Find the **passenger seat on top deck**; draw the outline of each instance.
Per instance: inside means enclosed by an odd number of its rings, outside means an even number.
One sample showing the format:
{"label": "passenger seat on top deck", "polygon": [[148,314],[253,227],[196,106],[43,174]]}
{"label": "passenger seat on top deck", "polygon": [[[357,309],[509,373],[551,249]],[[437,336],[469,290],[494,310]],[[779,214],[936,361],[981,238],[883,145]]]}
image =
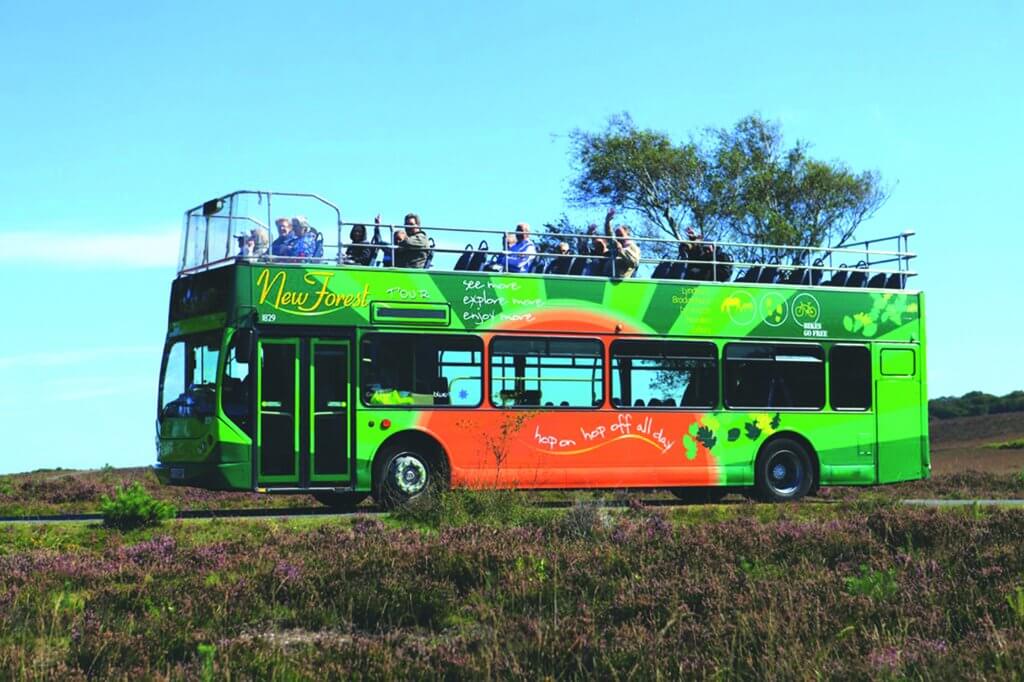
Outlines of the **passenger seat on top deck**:
{"label": "passenger seat on top deck", "polygon": [[754,265],[747,268],[747,270],[735,280],[736,282],[747,283],[757,282],[761,271],[761,266]]}
{"label": "passenger seat on top deck", "polygon": [[830,280],[824,283],[824,286],[841,287],[845,286],[849,274],[846,269],[848,266],[844,263],[839,266],[839,269],[835,270]]}
{"label": "passenger seat on top deck", "polygon": [[486,253],[489,249],[488,243],[484,240],[481,240],[476,250],[472,254],[470,260],[466,269],[469,271],[480,271],[486,262]]}
{"label": "passenger seat on top deck", "polygon": [[870,279],[867,284],[867,288],[885,288],[887,274],[883,272],[874,274]]}
{"label": "passenger seat on top deck", "polygon": [[673,263],[669,261],[661,261],[655,268],[651,275],[651,279],[670,279],[669,275]]}
{"label": "passenger seat on top deck", "polygon": [[903,273],[891,273],[886,282],[885,288],[892,289],[904,289],[906,277]]}
{"label": "passenger seat on top deck", "polygon": [[866,273],[858,270],[865,268],[867,267],[866,262],[862,261],[857,263],[856,267],[858,271],[851,272],[848,277],[845,283],[845,287],[850,288],[862,288],[867,280]]}
{"label": "passenger seat on top deck", "polygon": [[774,283],[778,270],[778,265],[766,265],[761,271],[756,281],[761,284],[767,284]]}
{"label": "passenger seat on top deck", "polygon": [[456,271],[465,271],[469,269],[468,267],[473,255],[473,245],[469,242],[464,248],[463,252],[459,257],[456,262],[453,269]]}
{"label": "passenger seat on top deck", "polygon": [[587,258],[582,256],[577,256],[573,261],[568,274],[574,276],[579,276],[583,274],[587,264]]}

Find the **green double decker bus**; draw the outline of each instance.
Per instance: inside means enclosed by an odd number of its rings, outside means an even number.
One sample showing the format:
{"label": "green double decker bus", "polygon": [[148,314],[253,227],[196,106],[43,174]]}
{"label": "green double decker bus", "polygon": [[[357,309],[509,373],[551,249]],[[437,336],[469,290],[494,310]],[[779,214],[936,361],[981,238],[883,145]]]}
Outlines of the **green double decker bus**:
{"label": "green double decker bus", "polygon": [[[634,277],[585,276],[575,267],[552,268],[553,259],[594,257],[537,253],[525,273],[479,270],[487,242],[492,256],[504,248],[502,231],[425,228],[434,243],[429,270],[347,263],[349,223],[332,203],[313,195],[237,191],[186,212],[178,275],[172,284],[168,328],[159,384],[156,475],[166,484],[273,493],[311,493],[327,504],[349,506],[370,495],[385,507],[401,503],[433,487],[457,486],[537,489],[666,488],[685,498],[714,500],[730,491],[747,492],[767,501],[796,500],[826,485],[874,485],[929,477],[923,293],[912,289],[908,234],[833,249],[719,244],[715,253],[732,253],[728,268],[658,259],[659,250],[676,253],[676,243],[640,239],[645,258]],[[308,214],[320,246],[316,254],[297,257],[266,251],[238,255],[238,233],[271,229],[277,218]],[[384,225],[375,258],[391,254],[396,226]]]}

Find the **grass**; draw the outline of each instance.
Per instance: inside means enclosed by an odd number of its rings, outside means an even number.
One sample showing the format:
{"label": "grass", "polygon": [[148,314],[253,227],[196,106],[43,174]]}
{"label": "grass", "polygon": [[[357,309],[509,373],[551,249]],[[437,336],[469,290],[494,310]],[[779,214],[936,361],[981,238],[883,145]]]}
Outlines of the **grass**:
{"label": "grass", "polygon": [[987,448],[1005,450],[1015,450],[1024,449],[1024,439],[1017,439],[1008,441],[986,444],[985,447]]}
{"label": "grass", "polygon": [[570,510],[540,510],[507,493],[454,491],[436,502],[450,517],[428,508],[389,517],[344,516],[312,519],[168,521],[164,526],[123,532],[92,524],[0,526],[0,678],[267,679],[359,678],[378,679],[713,677],[731,679],[902,678],[1020,678],[1024,668],[1024,512],[992,509],[942,511],[899,508],[885,500],[786,505],[737,504],[657,510],[638,504],[616,509],[597,508],[586,495]]}

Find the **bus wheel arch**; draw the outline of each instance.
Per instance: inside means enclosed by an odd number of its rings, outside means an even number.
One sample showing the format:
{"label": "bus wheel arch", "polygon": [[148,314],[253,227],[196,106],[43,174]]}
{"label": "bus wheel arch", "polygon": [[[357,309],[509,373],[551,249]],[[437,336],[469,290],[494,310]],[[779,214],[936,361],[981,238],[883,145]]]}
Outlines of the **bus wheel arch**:
{"label": "bus wheel arch", "polygon": [[755,495],[763,501],[773,502],[794,501],[816,493],[820,483],[820,464],[816,450],[804,436],[792,431],[781,431],[774,434],[763,443],[759,449],[754,465]]}
{"label": "bus wheel arch", "polygon": [[380,445],[374,457],[372,487],[374,499],[383,508],[392,509],[422,495],[447,489],[450,481],[450,466],[446,451],[435,438],[422,431],[410,430],[394,434]]}

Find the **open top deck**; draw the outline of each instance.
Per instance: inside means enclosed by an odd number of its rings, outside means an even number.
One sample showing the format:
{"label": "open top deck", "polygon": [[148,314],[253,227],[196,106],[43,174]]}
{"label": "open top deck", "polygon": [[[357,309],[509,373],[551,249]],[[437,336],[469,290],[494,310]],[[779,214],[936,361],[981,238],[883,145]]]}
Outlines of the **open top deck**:
{"label": "open top deck", "polygon": [[[186,211],[178,270],[181,276],[241,261],[274,265],[300,264],[308,267],[377,268],[394,263],[395,235],[404,225],[344,220],[339,206],[315,194],[237,191]],[[640,247],[642,258],[631,278],[812,287],[907,290],[915,274],[910,263],[917,256],[909,250],[910,231],[897,235],[834,246],[797,246],[718,241],[699,242],[707,256],[700,259],[681,257],[679,240],[631,237]],[[516,256],[507,247],[506,237],[511,229],[422,226],[431,243],[426,268],[433,272],[494,272],[518,276],[541,275],[562,278],[617,278],[615,259],[594,254],[596,242],[607,242],[614,254],[615,243],[600,233],[531,232],[537,253],[522,272],[508,273],[508,261]],[[275,220],[300,217],[312,227],[317,241],[316,253],[299,257],[277,253],[270,247],[276,237]],[[355,264],[349,255],[353,246],[373,250],[370,265]],[[266,239],[253,250],[245,249],[245,238],[261,231]],[[352,227],[363,226],[368,241],[355,243],[351,238]],[[569,254],[557,252],[559,241],[569,244]]]}

